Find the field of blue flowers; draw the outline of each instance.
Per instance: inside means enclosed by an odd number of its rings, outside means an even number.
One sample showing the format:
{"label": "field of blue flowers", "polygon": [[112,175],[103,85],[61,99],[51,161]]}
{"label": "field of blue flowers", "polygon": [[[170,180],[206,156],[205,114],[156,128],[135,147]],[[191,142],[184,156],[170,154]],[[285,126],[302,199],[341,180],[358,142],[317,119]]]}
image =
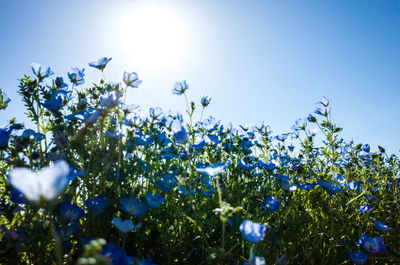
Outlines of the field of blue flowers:
{"label": "field of blue flowers", "polygon": [[[19,91],[26,108],[26,114],[35,126],[30,128],[12,118],[6,127],[0,129],[0,194],[0,217],[1,223],[0,264],[13,264],[229,264],[400,264],[400,230],[399,158],[395,155],[388,155],[381,146],[375,153],[368,144],[359,144],[340,138],[341,129],[331,120],[331,103],[325,96],[316,105],[314,112],[296,120],[289,133],[276,135],[263,123],[235,128],[230,124],[224,124],[212,117],[194,121],[194,112],[203,114],[212,99],[205,95],[198,103],[188,100],[189,84],[185,81],[175,83],[171,93],[186,101],[186,122],[180,113],[151,108],[148,115],[140,115],[136,106],[126,104],[126,91],[140,87],[141,81],[135,72],[124,72],[121,83],[106,82],[104,72],[111,58],[101,58],[88,65],[102,76],[99,82],[90,85],[85,82],[85,69],[72,68],[66,84],[62,77],[52,78],[53,73],[50,68],[32,64],[32,74],[19,79]],[[7,111],[8,98],[1,92],[0,109]]]}

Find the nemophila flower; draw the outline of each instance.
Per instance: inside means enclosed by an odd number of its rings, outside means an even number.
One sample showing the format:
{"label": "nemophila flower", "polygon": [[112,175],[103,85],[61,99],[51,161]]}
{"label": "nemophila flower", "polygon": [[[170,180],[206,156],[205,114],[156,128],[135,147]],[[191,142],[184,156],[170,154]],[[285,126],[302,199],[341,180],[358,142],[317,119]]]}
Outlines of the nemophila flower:
{"label": "nemophila flower", "polygon": [[133,263],[134,259],[132,256],[128,256],[123,248],[120,248],[116,247],[114,243],[110,242],[106,246],[101,253],[103,255],[107,257],[111,260],[111,264],[114,265],[130,265]]}
{"label": "nemophila flower", "polygon": [[59,88],[65,88],[69,86],[65,83],[64,82],[62,77],[58,77],[54,80],[54,84]]}
{"label": "nemophila flower", "polygon": [[131,198],[121,198],[120,200],[122,205],[121,208],[124,211],[134,216],[138,217],[142,217],[148,211],[148,207],[138,199],[133,197]]}
{"label": "nemophila flower", "polygon": [[210,103],[211,101],[211,97],[205,96],[204,95],[201,99],[201,104],[203,107],[207,107]]}
{"label": "nemophila flower", "polygon": [[9,140],[12,130],[11,128],[0,128],[0,149],[5,149],[8,145]]}
{"label": "nemophila flower", "polygon": [[[184,186],[179,186],[177,190],[178,190],[179,194],[181,194],[185,196],[187,196],[189,193],[188,189]],[[192,195],[195,194],[195,190],[194,192],[191,188],[190,191],[190,192]]]}
{"label": "nemophila flower", "polygon": [[229,165],[229,163],[225,162],[227,163],[219,163],[211,166],[199,168],[196,168],[196,171],[204,174],[208,176],[214,176],[218,175],[222,173],[226,170]]}
{"label": "nemophila flower", "polygon": [[379,146],[378,147],[378,148],[381,153],[385,153],[385,149],[383,147]]}
{"label": "nemophila flower", "polygon": [[145,196],[147,203],[151,208],[155,208],[159,207],[162,203],[166,202],[166,199],[160,195],[161,194],[155,193],[153,196],[151,193],[147,192]]}
{"label": "nemophila flower", "polygon": [[98,215],[102,213],[107,205],[109,201],[109,198],[103,197],[96,197],[93,199],[88,199],[85,201],[85,205],[89,212],[94,215]]}
{"label": "nemophila flower", "polygon": [[357,181],[355,182],[345,183],[344,185],[347,189],[351,190],[355,190],[361,188],[361,185],[364,183],[361,181]]}
{"label": "nemophila flower", "polygon": [[300,118],[298,118],[295,122],[295,124],[290,128],[295,131],[301,130],[304,130],[306,126],[306,119]]}
{"label": "nemophila flower", "polygon": [[93,67],[100,70],[101,71],[103,71],[107,64],[112,58],[103,57],[101,58],[96,61],[89,62],[88,65],[91,67]]}
{"label": "nemophila flower", "polygon": [[243,159],[238,159],[238,163],[239,167],[245,170],[251,170],[255,167],[253,165],[248,163]]}
{"label": "nemophila flower", "polygon": [[181,81],[183,82],[176,82],[173,88],[172,93],[172,94],[181,95],[185,93],[185,92],[189,87],[186,82],[186,80]]}
{"label": "nemophila flower", "polygon": [[29,201],[38,202],[42,199],[49,201],[53,200],[64,190],[70,179],[69,177],[70,169],[68,164],[64,160],[59,160],[51,167],[47,167],[43,169],[38,173],[33,172],[29,169],[25,168],[16,168],[11,170],[8,179],[9,183],[20,191]]}
{"label": "nemophila flower", "polygon": [[114,217],[111,223],[119,230],[123,233],[128,233],[126,232],[132,231],[140,227],[141,227],[142,224],[140,223],[137,225],[133,225],[133,223],[131,220],[127,220],[123,221],[122,219],[118,217]]}
{"label": "nemophila flower", "polygon": [[200,139],[202,140],[196,142],[192,145],[190,146],[193,148],[197,151],[199,151],[203,150],[206,144],[205,140],[204,139]]}
{"label": "nemophila flower", "polygon": [[364,213],[370,210],[370,206],[368,205],[362,205],[361,207],[360,205],[359,212]]}
{"label": "nemophila flower", "polygon": [[85,70],[84,68],[80,69],[76,67],[74,67],[70,69],[72,69],[72,73],[69,73],[68,71],[68,76],[70,80],[70,82],[74,85],[81,85],[85,83],[84,76],[85,76],[84,72]]}
{"label": "nemophila flower", "polygon": [[256,223],[249,220],[244,220],[239,227],[240,231],[245,238],[247,240],[253,243],[257,243],[262,240],[265,236],[265,233],[267,228],[268,227],[263,224]]}
{"label": "nemophila flower", "polygon": [[284,133],[286,134],[282,134],[274,136],[274,140],[275,139],[279,141],[283,141],[282,142],[286,140],[289,135],[289,133]]}
{"label": "nemophila flower", "polygon": [[370,253],[377,253],[381,252],[386,251],[386,246],[385,246],[382,238],[380,237],[371,238],[366,234],[364,232],[358,242],[359,245],[363,247]]}
{"label": "nemophila flower", "polygon": [[338,185],[336,185],[328,181],[324,180],[317,180],[318,184],[323,188],[328,191],[331,195],[335,195],[342,190],[340,186]]}
{"label": "nemophila flower", "polygon": [[81,217],[85,215],[85,213],[82,208],[75,204],[71,204],[71,200],[70,202],[69,200],[59,204],[58,206],[62,215],[67,221],[72,222],[77,222]]}
{"label": "nemophila flower", "polygon": [[361,150],[368,153],[370,152],[370,145],[368,144],[364,144],[363,146],[362,144]]}
{"label": "nemophila flower", "polygon": [[161,188],[163,192],[168,192],[174,188],[176,187],[177,181],[176,177],[172,174],[168,173],[166,173],[162,175],[162,179],[161,180],[157,180],[156,183]]}
{"label": "nemophila flower", "polygon": [[182,125],[177,127],[173,129],[173,135],[175,139],[176,142],[180,144],[185,144],[189,141],[189,137],[187,132],[184,126]]}
{"label": "nemophila flower", "polygon": [[50,111],[55,115],[57,115],[59,114],[59,110],[61,107],[63,102],[63,98],[62,93],[67,92],[64,90],[59,90],[55,92],[49,100],[43,101],[45,102],[41,105]]}
{"label": "nemophila flower", "polygon": [[368,257],[368,254],[366,254],[359,250],[358,250],[354,252],[348,252],[348,256],[350,260],[354,263],[358,265],[361,265],[365,263]]}
{"label": "nemophila flower", "polygon": [[153,143],[154,141],[152,137],[150,136],[146,136],[143,132],[139,131],[138,130],[135,134],[135,142],[139,145],[147,146]]}
{"label": "nemophila flower", "polygon": [[280,174],[273,174],[273,175],[277,180],[284,181],[289,181],[290,179],[290,177],[289,176],[285,176]]}
{"label": "nemophila flower", "polygon": [[271,196],[264,199],[264,204],[265,208],[269,211],[276,211],[278,210],[280,206],[280,202],[273,197]]}
{"label": "nemophila flower", "polygon": [[114,107],[118,104],[120,96],[119,92],[115,90],[110,93],[111,94],[101,96],[99,106],[104,107]]}
{"label": "nemophila flower", "polygon": [[47,67],[45,70],[43,67],[43,70],[41,65],[36,63],[32,63],[31,66],[32,71],[33,73],[39,80],[40,81],[48,77],[53,74],[55,74],[51,71],[50,67]]}
{"label": "nemophila flower", "polygon": [[139,85],[143,83],[141,82],[143,81],[139,80],[137,73],[133,72],[130,73],[125,71],[123,75],[123,81],[127,87],[138,88]]}
{"label": "nemophila flower", "polygon": [[316,104],[316,108],[315,113],[319,115],[327,116],[330,111],[331,108],[329,104],[329,100],[325,97],[322,97],[321,101],[317,103]]}
{"label": "nemophila flower", "polygon": [[300,183],[298,186],[301,188],[299,189],[306,190],[311,190],[318,184],[314,182],[315,183]]}
{"label": "nemophila flower", "polygon": [[376,219],[374,222],[374,225],[377,230],[381,232],[385,232],[390,230],[393,228],[391,227],[390,227]]}

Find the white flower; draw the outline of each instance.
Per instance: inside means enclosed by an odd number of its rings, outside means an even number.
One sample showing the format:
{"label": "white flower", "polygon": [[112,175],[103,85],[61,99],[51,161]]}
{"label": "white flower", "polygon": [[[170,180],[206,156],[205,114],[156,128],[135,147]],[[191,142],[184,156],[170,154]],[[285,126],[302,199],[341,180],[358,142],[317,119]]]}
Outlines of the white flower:
{"label": "white flower", "polygon": [[25,197],[27,199],[32,202],[39,202],[42,198],[48,201],[50,201],[54,199],[64,190],[70,179],[69,178],[70,169],[68,163],[62,160],[56,161],[53,167],[47,167],[43,169],[37,173],[33,172],[29,169],[25,168],[16,168],[12,170],[9,175],[9,179],[10,184],[19,190]]}

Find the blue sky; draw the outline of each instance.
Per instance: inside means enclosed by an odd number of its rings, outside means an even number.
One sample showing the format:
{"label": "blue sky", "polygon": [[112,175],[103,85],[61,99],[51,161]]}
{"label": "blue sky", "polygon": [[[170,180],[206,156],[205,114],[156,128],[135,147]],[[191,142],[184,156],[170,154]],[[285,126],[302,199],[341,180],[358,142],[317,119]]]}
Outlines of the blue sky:
{"label": "blue sky", "polygon": [[314,104],[323,96],[330,98],[332,105],[332,117],[344,130],[342,135],[345,139],[370,144],[375,151],[379,144],[392,153],[399,151],[400,114],[397,103],[400,96],[400,1],[350,1],[240,1],[231,0],[209,1],[151,0],[81,1],[77,0],[57,1],[1,0],[0,5],[0,59],[0,86],[12,100],[9,110],[0,112],[0,127],[5,125],[12,115],[23,121],[24,117],[17,91],[18,78],[30,73],[30,64],[34,62],[51,67],[57,76],[65,76],[71,67],[85,67],[87,84],[98,80],[102,76],[94,69],[89,69],[87,63],[104,56],[113,58],[107,67],[105,75],[108,81],[120,82],[124,71],[137,72],[144,83],[140,88],[129,92],[128,103],[139,104],[146,114],[149,107],[159,106],[166,110],[170,109],[185,112],[185,99],[171,94],[173,83],[186,79],[189,85],[189,98],[197,102],[206,94],[212,97],[212,103],[206,112],[225,122],[253,124],[264,120],[276,134],[288,132],[297,118],[306,116],[314,111]]}

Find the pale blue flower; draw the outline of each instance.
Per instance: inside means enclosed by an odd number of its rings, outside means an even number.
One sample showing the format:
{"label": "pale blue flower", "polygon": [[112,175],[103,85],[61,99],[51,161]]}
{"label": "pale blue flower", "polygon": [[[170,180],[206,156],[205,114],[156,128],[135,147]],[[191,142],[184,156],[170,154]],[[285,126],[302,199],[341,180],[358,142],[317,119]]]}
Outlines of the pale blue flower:
{"label": "pale blue flower", "polygon": [[114,107],[118,104],[120,96],[121,96],[117,90],[113,91],[109,94],[105,96],[101,96],[99,106],[104,107]]}
{"label": "pale blue flower", "polygon": [[130,73],[125,71],[123,75],[123,80],[125,84],[127,87],[138,88],[138,86],[142,84],[142,82],[139,78],[137,74],[138,73],[132,72]]}
{"label": "pale blue flower", "polygon": [[131,198],[122,198],[120,199],[121,203],[122,204],[121,209],[126,212],[137,217],[142,217],[148,211],[148,207],[138,199],[133,197]]}
{"label": "pale blue flower", "polygon": [[96,61],[89,62],[88,65],[95,68],[101,70],[99,71],[103,71],[107,64],[112,58],[103,57],[101,58]]}
{"label": "pale blue flower", "polygon": [[249,220],[245,220],[241,223],[240,228],[239,228],[242,234],[245,238],[247,240],[253,243],[257,243],[262,240],[265,237],[265,233],[267,228],[264,224],[255,223]]}
{"label": "pale blue flower", "polygon": [[363,247],[370,253],[377,253],[381,252],[386,251],[386,246],[385,246],[382,238],[380,237],[371,238],[371,237],[364,233],[363,233],[361,237],[358,242],[359,245]]}
{"label": "pale blue flower", "polygon": [[264,202],[265,208],[269,211],[276,211],[278,210],[280,206],[280,202],[273,197],[271,196],[266,198],[265,197]]}
{"label": "pale blue flower", "polygon": [[97,197],[93,199],[88,199],[85,201],[85,205],[90,212],[90,213],[94,215],[98,215],[102,213],[104,210],[109,201],[109,198],[103,197]]}
{"label": "pale blue flower", "polygon": [[70,179],[69,177],[70,169],[68,164],[64,160],[59,160],[51,167],[47,167],[43,169],[38,173],[33,172],[29,169],[25,168],[16,168],[10,171],[8,182],[16,188],[30,201],[35,202],[39,202],[42,198],[48,201],[54,200],[65,188]]}
{"label": "pale blue flower", "polygon": [[196,171],[207,175],[210,176],[215,176],[222,173],[226,170],[229,165],[229,163],[225,162],[227,163],[219,163],[211,166],[199,168],[196,168]]}
{"label": "pale blue flower", "polygon": [[75,204],[71,204],[71,200],[70,202],[69,200],[59,204],[58,206],[62,215],[67,221],[72,222],[77,222],[85,213],[82,208]]}
{"label": "pale blue flower", "polygon": [[31,64],[31,68],[33,72],[33,73],[39,80],[40,81],[48,77],[53,74],[55,74],[51,71],[50,67],[47,67],[47,69],[42,68],[41,64],[33,63]]}
{"label": "pale blue flower", "polygon": [[184,126],[181,125],[181,126],[176,127],[173,131],[173,135],[177,143],[181,144],[185,144],[189,141],[189,137],[187,132]]}
{"label": "pale blue flower", "polygon": [[211,101],[211,97],[205,96],[204,95],[201,99],[201,104],[203,107],[207,107],[210,103]]}
{"label": "pale blue flower", "polygon": [[173,94],[180,95],[184,94],[185,92],[189,87],[186,82],[186,80],[181,81],[183,82],[176,82],[172,91]]}
{"label": "pale blue flower", "polygon": [[115,226],[116,226],[118,230],[119,230],[123,233],[128,233],[126,232],[132,231],[136,229],[141,227],[142,224],[140,223],[137,225],[133,225],[133,222],[130,220],[129,219],[124,221],[120,218],[118,217],[114,217],[111,223]]}
{"label": "pale blue flower", "polygon": [[159,207],[162,203],[166,202],[166,199],[160,195],[161,194],[155,193],[153,196],[151,193],[147,192],[145,196],[147,203],[151,208],[155,208]]}
{"label": "pale blue flower", "polygon": [[84,72],[85,70],[84,68],[80,69],[76,67],[72,68],[70,69],[72,69],[72,73],[69,73],[68,71],[68,76],[70,80],[70,82],[74,85],[81,85],[85,83],[84,76],[85,76]]}

